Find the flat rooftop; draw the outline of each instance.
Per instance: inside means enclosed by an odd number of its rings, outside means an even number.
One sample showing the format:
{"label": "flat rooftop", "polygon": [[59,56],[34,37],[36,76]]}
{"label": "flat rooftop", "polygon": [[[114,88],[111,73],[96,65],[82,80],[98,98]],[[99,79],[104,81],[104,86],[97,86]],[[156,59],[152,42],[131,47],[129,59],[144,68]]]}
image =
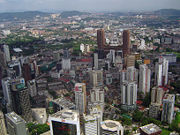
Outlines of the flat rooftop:
{"label": "flat rooftop", "polygon": [[119,122],[111,120],[105,120],[107,121],[103,121],[101,124],[101,128],[104,130],[112,131],[113,132],[117,131],[122,128],[122,126]]}
{"label": "flat rooftop", "polygon": [[18,115],[14,112],[10,112],[12,113],[7,113],[6,116],[7,117],[14,123],[19,123],[24,122],[25,124],[25,120],[23,119]]}
{"label": "flat rooftop", "polygon": [[70,109],[75,108],[75,104],[68,100],[63,97],[56,99],[52,101],[54,103],[64,108],[65,109]]}
{"label": "flat rooftop", "polygon": [[161,131],[163,130],[159,129],[161,128],[156,125],[152,123],[141,127],[140,128],[143,132],[147,134],[151,134],[156,133]]}

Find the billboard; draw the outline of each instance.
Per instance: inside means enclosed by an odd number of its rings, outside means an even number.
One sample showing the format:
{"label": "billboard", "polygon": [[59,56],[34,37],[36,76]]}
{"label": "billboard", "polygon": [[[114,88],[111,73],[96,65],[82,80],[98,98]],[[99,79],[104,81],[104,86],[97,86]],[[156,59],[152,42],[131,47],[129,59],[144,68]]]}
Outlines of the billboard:
{"label": "billboard", "polygon": [[53,135],[77,135],[77,128],[75,124],[64,123],[62,122],[52,121]]}

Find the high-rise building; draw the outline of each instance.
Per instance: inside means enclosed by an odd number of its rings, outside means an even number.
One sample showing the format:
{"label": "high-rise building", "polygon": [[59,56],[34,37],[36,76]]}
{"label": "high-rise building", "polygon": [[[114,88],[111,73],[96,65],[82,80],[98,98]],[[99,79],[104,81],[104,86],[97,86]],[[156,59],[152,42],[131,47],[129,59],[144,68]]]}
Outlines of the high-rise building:
{"label": "high-rise building", "polygon": [[149,109],[149,117],[151,117],[157,119],[159,115],[160,109],[160,104],[155,103],[151,103]]}
{"label": "high-rise building", "polygon": [[28,89],[25,87],[25,83],[24,78],[19,78],[11,80],[11,89],[13,104],[13,109],[17,114],[22,116],[24,120],[28,121],[26,122],[31,122],[32,120],[32,114],[30,102],[29,93]]}
{"label": "high-rise building", "polygon": [[70,58],[62,58],[62,69],[65,70],[70,70],[71,68],[71,63]]}
{"label": "high-rise building", "polygon": [[64,109],[64,110],[58,112],[54,114],[49,116],[50,129],[51,135],[61,135],[59,134],[66,135],[80,135],[80,117],[78,112],[74,110],[68,110]]}
{"label": "high-rise building", "polygon": [[126,81],[122,84],[121,85],[121,100],[122,108],[126,110],[136,109],[134,108],[136,108],[137,94],[137,86],[136,82],[130,82]]}
{"label": "high-rise building", "polygon": [[28,63],[24,63],[22,69],[23,76],[26,82],[32,79],[31,76],[31,68],[29,64]]}
{"label": "high-rise building", "polygon": [[104,103],[104,90],[97,87],[95,88],[94,88],[90,91],[91,95],[91,102],[93,103],[97,102],[95,103]]}
{"label": "high-rise building", "polygon": [[103,29],[99,29],[98,31],[97,29],[97,41],[98,49],[103,49],[105,45],[106,41],[105,40],[105,33]]}
{"label": "high-rise building", "polygon": [[124,134],[124,130],[123,126],[117,121],[107,120],[102,122],[101,123],[101,131],[102,133],[100,134],[105,135],[123,135]]}
{"label": "high-rise building", "polygon": [[156,63],[155,68],[155,82],[157,86],[164,86],[168,84],[168,70],[169,64],[168,60],[165,60],[167,59],[161,56],[159,57],[159,61],[160,62]]}
{"label": "high-rise building", "polygon": [[98,114],[90,114],[88,115],[84,114],[83,117],[84,131],[85,135],[100,135],[100,115]]}
{"label": "high-rise building", "polygon": [[128,66],[126,75],[127,81],[134,81],[138,82],[138,70],[133,66],[129,67]]}
{"label": "high-rise building", "polygon": [[5,54],[6,63],[7,62],[11,61],[9,49],[9,46],[7,45],[3,45],[3,49]]}
{"label": "high-rise building", "polygon": [[47,120],[47,117],[46,108],[34,108],[32,109],[32,113],[34,120],[35,120],[40,124],[45,124]]}
{"label": "high-rise building", "polygon": [[76,110],[79,110],[79,113],[82,114],[86,112],[87,103],[86,102],[86,84],[84,83],[76,83],[75,86],[75,96]]}
{"label": "high-rise building", "polygon": [[128,55],[124,58],[125,62],[124,60],[125,64],[124,62],[124,67],[129,68],[127,67],[135,66],[135,55]]}
{"label": "high-rise building", "polygon": [[21,64],[19,60],[14,60],[16,61],[10,61],[12,62],[8,63],[8,67],[11,69],[15,70],[16,74],[17,78],[18,77],[22,76],[22,71]]}
{"label": "high-rise building", "polygon": [[174,94],[166,94],[163,99],[163,108],[161,117],[161,121],[168,122],[170,125],[172,122],[174,114],[174,110],[175,96]]}
{"label": "high-rise building", "polygon": [[93,65],[95,70],[98,70],[98,54],[96,53],[94,53]]}
{"label": "high-rise building", "polygon": [[5,115],[6,117],[7,126],[8,134],[11,135],[28,135],[28,131],[26,129],[26,122],[18,115],[14,112],[10,112],[12,113],[9,113]]}
{"label": "high-rise building", "polygon": [[101,70],[91,70],[89,73],[90,79],[90,83],[92,87],[99,87],[103,85],[103,71]]}
{"label": "high-rise building", "polygon": [[128,30],[124,30],[123,33],[123,53],[124,57],[130,54],[130,47],[131,49],[130,44],[130,31]]}
{"label": "high-rise building", "polygon": [[8,77],[4,78],[2,80],[2,88],[5,102],[7,111],[10,112],[12,111],[12,100],[11,96],[10,83],[10,78]]}
{"label": "high-rise building", "polygon": [[162,101],[164,93],[163,88],[159,87],[153,87],[151,91],[151,103],[163,104],[162,103]]}
{"label": "high-rise building", "polygon": [[3,113],[0,111],[0,135],[7,135],[6,128],[5,124],[4,117]]}
{"label": "high-rise building", "polygon": [[36,80],[34,79],[35,80],[30,80],[27,82],[27,86],[29,91],[30,96],[33,97],[37,96],[37,89],[36,84]]}
{"label": "high-rise building", "polygon": [[140,65],[139,68],[139,91],[145,93],[143,94],[149,93],[150,89],[150,83],[151,75],[151,71],[148,67],[147,65],[143,64],[144,65]]}
{"label": "high-rise building", "polygon": [[6,68],[7,64],[5,56],[5,53],[4,52],[0,50],[0,59],[1,57],[0,61],[0,65],[2,68]]}

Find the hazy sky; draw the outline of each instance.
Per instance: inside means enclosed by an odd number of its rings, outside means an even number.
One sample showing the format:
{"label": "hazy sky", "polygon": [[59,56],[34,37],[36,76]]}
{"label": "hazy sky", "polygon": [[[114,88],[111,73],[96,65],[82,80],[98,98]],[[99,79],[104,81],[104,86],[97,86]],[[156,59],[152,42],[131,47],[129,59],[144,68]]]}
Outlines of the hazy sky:
{"label": "hazy sky", "polygon": [[180,9],[180,0],[0,0],[0,12],[11,11],[20,11],[39,10],[47,10],[45,9],[52,10],[70,10],[89,11],[133,11],[137,10],[141,11],[143,10],[147,11],[165,8],[169,8]]}

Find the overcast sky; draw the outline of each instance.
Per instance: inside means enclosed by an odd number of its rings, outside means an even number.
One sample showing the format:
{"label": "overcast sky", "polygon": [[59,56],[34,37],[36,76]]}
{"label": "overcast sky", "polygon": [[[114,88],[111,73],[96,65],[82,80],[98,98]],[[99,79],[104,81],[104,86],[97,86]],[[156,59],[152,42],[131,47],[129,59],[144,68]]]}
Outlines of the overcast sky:
{"label": "overcast sky", "polygon": [[180,9],[180,0],[0,0],[0,12],[15,11],[23,11],[42,10],[70,10],[89,11],[137,11],[135,10],[142,11],[147,11],[160,9],[167,8]]}

